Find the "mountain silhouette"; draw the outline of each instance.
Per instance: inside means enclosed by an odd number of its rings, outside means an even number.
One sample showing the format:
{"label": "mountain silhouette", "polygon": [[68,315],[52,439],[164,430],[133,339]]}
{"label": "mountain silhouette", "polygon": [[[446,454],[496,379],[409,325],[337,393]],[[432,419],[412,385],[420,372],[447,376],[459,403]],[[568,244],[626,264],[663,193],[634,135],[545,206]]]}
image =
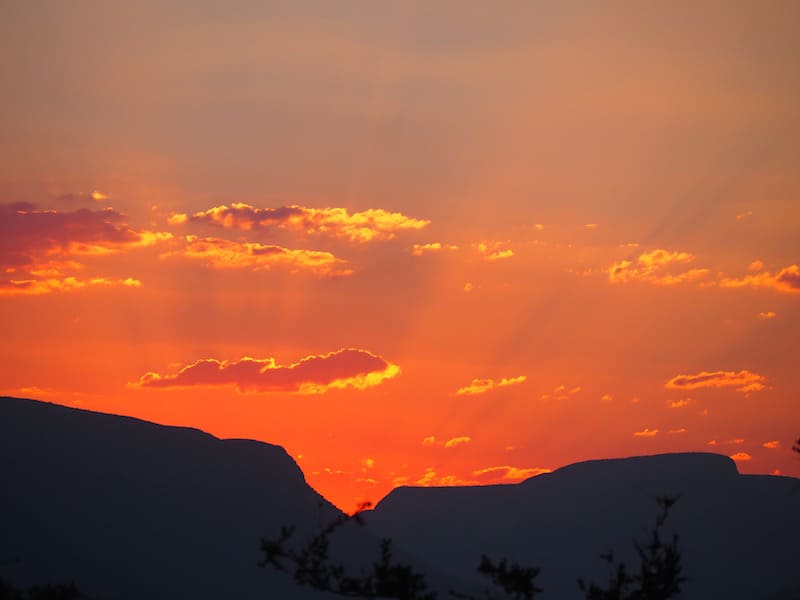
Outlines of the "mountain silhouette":
{"label": "mountain silhouette", "polygon": [[[343,514],[307,485],[299,467],[281,447],[250,440],[222,440],[195,429],[163,426],[132,418],[90,412],[32,400],[0,397],[0,577],[19,587],[72,580],[87,597],[113,600],[177,598],[285,599],[326,598],[333,596],[294,584],[291,575],[259,567],[261,538],[275,539],[283,526],[295,526],[298,544]],[[667,531],[678,531],[686,578],[682,599],[800,599],[796,543],[800,527],[800,480],[784,477],[739,475],[734,462],[721,455],[694,453],[582,462],[513,485],[449,488],[397,488],[363,517],[367,527],[344,527],[333,544],[334,559],[358,576],[378,558],[379,536],[393,538],[396,559],[413,565],[439,593],[453,588],[470,592],[485,586],[476,570],[482,554],[542,568],[537,584],[548,598],[578,598],[577,577],[601,583],[607,579],[606,565],[597,557],[608,550],[635,568],[634,542],[652,528],[657,496],[681,496],[671,511]]]}
{"label": "mountain silhouette", "polygon": [[[1,397],[0,410],[0,576],[19,586],[73,580],[85,595],[107,599],[180,598],[324,598],[328,595],[295,586],[290,577],[258,567],[261,536],[272,535],[289,522],[297,525],[299,533],[307,532],[342,513],[308,486],[300,469],[281,447],[251,440],[221,440],[195,429],[162,426],[132,418],[102,414],[36,401]],[[370,548],[378,544],[370,537]]]}
{"label": "mountain silhouette", "polygon": [[514,485],[438,488],[397,488],[364,517],[371,528],[392,539],[401,547],[443,571],[466,580],[480,582],[475,568],[483,554],[542,568],[537,583],[544,591],[544,598],[579,598],[576,578],[603,583],[608,580],[608,568],[598,555],[612,550],[616,559],[635,569],[638,563],[633,539],[643,542],[653,523],[657,497],[676,496],[680,498],[672,508],[665,532],[678,532],[686,580],[681,597],[686,600],[720,598],[735,600],[800,599],[800,571],[796,546],[800,531],[800,479],[760,475],[740,475],[730,457],[707,453],[681,453],[577,463]]}

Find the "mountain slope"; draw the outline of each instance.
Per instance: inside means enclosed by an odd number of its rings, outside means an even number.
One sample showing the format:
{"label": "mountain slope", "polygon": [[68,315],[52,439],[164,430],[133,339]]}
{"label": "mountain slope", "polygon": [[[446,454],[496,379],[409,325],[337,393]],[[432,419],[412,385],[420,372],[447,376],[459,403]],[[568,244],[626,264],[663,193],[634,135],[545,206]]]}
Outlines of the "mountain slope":
{"label": "mountain slope", "polygon": [[173,598],[320,598],[326,596],[294,585],[290,577],[258,566],[261,536],[275,536],[282,525],[296,524],[301,533],[335,518],[340,513],[305,483],[302,472],[281,447],[248,440],[221,440],[194,429],[161,426],[131,418],[100,414],[35,401],[2,397],[0,407],[0,576],[20,585],[49,581],[75,580],[82,592],[108,599]]}
{"label": "mountain slope", "polygon": [[577,577],[603,584],[609,575],[598,555],[609,550],[632,567],[637,567],[633,538],[644,541],[646,532],[652,529],[657,511],[656,497],[667,495],[681,496],[670,515],[666,530],[679,533],[687,579],[681,599],[800,598],[800,565],[795,544],[800,530],[800,480],[781,477],[739,475],[733,461],[724,456],[700,453],[663,455],[578,463],[515,485],[463,488],[397,488],[366,517],[370,526],[427,562],[457,577],[478,580],[475,570],[482,554],[543,568],[538,582],[547,598],[578,598]]}

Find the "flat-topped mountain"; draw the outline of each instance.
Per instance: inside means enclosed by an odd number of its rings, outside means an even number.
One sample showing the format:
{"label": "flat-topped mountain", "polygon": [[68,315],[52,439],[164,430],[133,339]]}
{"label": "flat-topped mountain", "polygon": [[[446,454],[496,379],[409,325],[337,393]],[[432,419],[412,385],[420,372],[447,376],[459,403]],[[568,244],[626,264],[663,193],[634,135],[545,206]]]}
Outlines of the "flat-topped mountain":
{"label": "flat-topped mountain", "polygon": [[281,447],[250,440],[221,440],[195,429],[162,426],[136,419],[90,412],[41,402],[3,397],[0,402],[0,576],[17,585],[73,580],[85,595],[107,599],[202,598],[320,598],[326,595],[295,586],[290,577],[272,570],[258,568],[261,536],[275,537],[283,525],[296,524],[301,532],[333,520],[340,512],[306,484],[301,470]]}
{"label": "flat-topped mountain", "polygon": [[536,583],[544,589],[543,598],[579,598],[578,577],[604,585],[608,579],[608,567],[598,557],[609,550],[635,570],[638,566],[633,540],[646,541],[646,533],[653,529],[658,508],[655,499],[666,495],[680,498],[672,508],[665,532],[678,532],[687,581],[681,599],[800,599],[800,556],[796,547],[800,528],[800,480],[786,477],[739,475],[734,462],[726,456],[703,453],[686,453],[583,462],[513,485],[448,488],[397,488],[367,516],[370,526],[420,558],[453,575],[479,582],[475,568],[483,553],[497,559],[504,557],[543,569]]}

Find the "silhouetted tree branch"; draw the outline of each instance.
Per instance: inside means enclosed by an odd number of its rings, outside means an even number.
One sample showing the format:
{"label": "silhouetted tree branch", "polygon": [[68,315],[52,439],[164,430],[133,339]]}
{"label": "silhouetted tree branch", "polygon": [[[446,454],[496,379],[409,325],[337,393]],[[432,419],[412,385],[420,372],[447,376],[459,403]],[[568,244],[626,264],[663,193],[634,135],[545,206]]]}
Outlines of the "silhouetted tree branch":
{"label": "silhouetted tree branch", "polygon": [[[305,546],[297,550],[288,545],[295,531],[293,527],[283,527],[278,538],[274,540],[261,539],[264,558],[258,565],[273,567],[283,572],[292,573],[297,583],[343,596],[362,598],[393,598],[401,600],[435,600],[437,594],[429,591],[423,575],[414,572],[411,566],[393,563],[390,539],[382,539],[380,559],[373,566],[372,573],[357,577],[347,575],[343,566],[331,562],[329,555],[329,535],[350,520],[363,525],[360,513],[370,505],[365,504],[352,516],[341,516],[312,537]],[[660,509],[653,529],[643,543],[633,541],[640,563],[638,572],[632,574],[624,563],[616,562],[612,552],[602,554],[601,558],[608,563],[610,574],[605,588],[593,583],[587,585],[582,578],[578,578],[578,586],[588,600],[668,600],[677,596],[684,581],[677,533],[665,542],[662,531],[677,497],[664,496],[656,499]],[[532,600],[544,591],[534,583],[541,570],[536,567],[526,567],[516,563],[509,564],[505,558],[496,562],[484,554],[476,570],[489,579],[503,597],[515,600]],[[498,600],[502,597],[491,591],[485,591],[482,597],[450,590],[450,596],[466,600]]]}
{"label": "silhouetted tree branch", "polygon": [[656,524],[645,543],[634,542],[640,562],[639,573],[630,574],[626,565],[615,561],[611,551],[600,556],[608,563],[610,572],[609,580],[605,589],[593,583],[587,586],[582,578],[578,578],[578,585],[588,600],[667,600],[678,596],[685,579],[682,574],[681,554],[678,545],[678,537],[675,533],[670,540],[665,542],[662,538],[662,529],[669,515],[670,510],[679,498],[664,496],[657,499],[660,509],[656,519]]}
{"label": "silhouetted tree branch", "polygon": [[297,585],[308,585],[316,589],[344,596],[363,598],[393,598],[399,600],[435,600],[436,594],[428,591],[424,576],[414,572],[412,566],[392,562],[391,539],[381,540],[380,558],[373,566],[372,573],[360,576],[347,575],[344,566],[331,562],[329,554],[329,538],[339,528],[349,522],[364,524],[360,513],[369,507],[370,503],[363,503],[352,516],[341,515],[317,533],[299,550],[288,545],[295,531],[294,527],[283,527],[278,538],[274,540],[263,539],[261,544],[264,557],[258,564],[262,567],[272,567],[284,572],[291,572]]}

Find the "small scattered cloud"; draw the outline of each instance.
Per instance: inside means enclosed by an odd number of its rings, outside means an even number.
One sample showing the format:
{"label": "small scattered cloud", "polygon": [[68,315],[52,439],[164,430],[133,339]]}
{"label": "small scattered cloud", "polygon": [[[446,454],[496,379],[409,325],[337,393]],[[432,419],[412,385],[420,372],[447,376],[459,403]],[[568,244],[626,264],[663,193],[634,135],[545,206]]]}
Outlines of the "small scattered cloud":
{"label": "small scattered cloud", "polygon": [[551,469],[535,467],[520,468],[506,465],[488,467],[476,470],[472,472],[473,475],[484,482],[488,479],[495,480],[514,481],[518,481],[539,475],[552,472]]}
{"label": "small scattered cloud", "polygon": [[386,380],[397,377],[400,373],[399,367],[365,350],[349,348],[322,355],[307,356],[290,365],[281,365],[273,358],[259,359],[245,357],[237,361],[221,361],[214,359],[204,359],[183,367],[177,374],[163,375],[152,372],[145,373],[133,386],[143,388],[163,388],[232,385],[242,392],[287,392],[305,394],[320,394],[332,389],[352,388],[362,390],[379,385]]}
{"label": "small scattered cloud", "polygon": [[753,260],[748,266],[748,270],[753,271],[759,271],[763,270],[764,267],[764,263],[760,260]]}
{"label": "small scattered cloud", "polygon": [[610,393],[606,393],[601,396],[600,400],[604,402],[609,402],[613,401],[613,397]]}
{"label": "small scattered cloud", "polygon": [[737,462],[744,462],[749,461],[753,458],[751,455],[745,452],[739,452],[729,456],[731,459]]}
{"label": "small scattered cloud", "polygon": [[459,249],[458,245],[447,244],[443,244],[439,242],[432,242],[434,243],[414,244],[411,250],[411,254],[414,256],[421,256],[430,253],[438,253],[442,251],[455,251]]}
{"label": "small scattered cloud", "polygon": [[469,385],[456,390],[455,395],[459,396],[466,395],[475,395],[485,393],[495,389],[520,384],[526,381],[527,377],[523,375],[510,378],[504,378],[499,380],[489,379],[473,379]]}
{"label": "small scattered cloud", "polygon": [[511,258],[515,255],[512,249],[506,247],[508,242],[494,241],[484,241],[473,244],[473,248],[486,260],[491,262],[493,261]]}
{"label": "small scattered cloud", "polygon": [[766,272],[760,272],[753,275],[746,275],[740,278],[724,278],[719,282],[719,286],[723,288],[741,288],[746,287],[772,289],[779,292],[788,293],[800,293],[800,266],[793,264],[782,269],[776,273]]}
{"label": "small scattered cloud", "polygon": [[97,190],[94,190],[91,194],[91,198],[95,201],[101,202],[109,199],[109,195],[106,194]]}
{"label": "small scattered cloud", "polygon": [[267,245],[251,242],[239,242],[211,237],[202,238],[190,235],[186,237],[186,245],[183,249],[165,254],[164,257],[178,256],[199,261],[215,269],[246,269],[254,271],[268,271],[274,268],[280,268],[295,272],[306,271],[318,276],[338,277],[351,275],[353,271],[348,262],[338,258],[330,252],[300,249],[290,249],[275,245]]}
{"label": "small scattered cloud", "polygon": [[170,216],[170,223],[178,225],[189,222],[200,223],[243,231],[268,231],[274,229],[280,229],[310,235],[323,234],[357,243],[393,239],[398,232],[420,230],[430,224],[429,220],[412,218],[398,212],[390,212],[383,209],[370,209],[350,214],[347,209],[334,207],[316,208],[293,205],[271,208],[258,208],[245,203],[235,203],[230,206],[222,205],[190,215],[178,214]]}
{"label": "small scattered cloud", "polygon": [[468,282],[464,284],[463,289],[464,293],[469,293],[473,291],[474,287],[474,285],[470,282]]}
{"label": "small scattered cloud", "polygon": [[668,434],[672,435],[676,434],[680,434],[687,433],[687,428],[679,428],[677,429],[668,430],[667,433]]}
{"label": "small scattered cloud", "polygon": [[[480,482],[472,480],[463,479],[455,475],[440,475],[430,466],[421,477],[415,481],[416,485],[424,487],[446,487],[465,486],[476,485]],[[405,478],[406,482],[409,479]]]}
{"label": "small scattered cloud", "polygon": [[443,444],[445,448],[454,448],[461,445],[469,443],[472,439],[468,436],[458,436],[448,440]]}
{"label": "small scattered cloud", "polygon": [[437,440],[435,436],[431,435],[424,438],[421,444],[424,446],[440,446],[449,449],[451,449],[467,443],[471,442],[471,436],[457,436],[444,441],[440,440]]}
{"label": "small scattered cloud", "polygon": [[748,210],[743,212],[736,215],[736,219],[737,221],[741,221],[746,219],[753,215],[753,212],[750,210]]}
{"label": "small scattered cloud", "polygon": [[653,437],[657,435],[659,431],[658,429],[652,429],[646,428],[642,430],[634,432],[632,436],[639,437]]}
{"label": "small scattered cloud", "polygon": [[717,371],[711,372],[703,371],[697,374],[679,375],[672,378],[664,385],[668,389],[677,389],[688,390],[704,388],[712,388],[735,387],[737,392],[748,393],[765,389],[766,377],[746,370],[736,371]]}
{"label": "small scattered cloud", "polygon": [[765,442],[761,445],[765,448],[770,449],[776,449],[781,447],[781,442],[778,440],[772,440],[770,441]]}
{"label": "small scattered cloud", "polygon": [[692,398],[683,398],[685,399],[671,400],[667,400],[667,406],[672,409],[678,409],[687,407],[695,403]]}
{"label": "small scattered cloud", "polygon": [[664,249],[656,249],[641,254],[634,260],[625,259],[614,264],[608,269],[609,281],[613,284],[635,282],[633,281],[645,282],[657,285],[672,285],[704,279],[709,273],[708,269],[694,268],[686,268],[687,265],[695,260],[695,256],[686,252],[669,251]]}
{"label": "small scattered cloud", "polygon": [[760,312],[758,315],[759,318],[763,320],[771,320],[776,318],[778,314],[773,311],[766,311],[764,312]]}
{"label": "small scattered cloud", "polygon": [[599,226],[599,224],[595,223],[588,223],[584,225],[584,228],[591,230],[594,230],[598,228]]}
{"label": "small scattered cloud", "polygon": [[708,440],[707,445],[711,446],[715,446],[719,444],[718,443],[716,439],[713,439],[709,441]]}
{"label": "small scattered cloud", "polygon": [[561,384],[552,389],[551,393],[542,394],[540,397],[541,400],[555,399],[556,400],[566,400],[572,395],[579,393],[583,389],[579,386],[573,386],[568,388],[566,384]]}

